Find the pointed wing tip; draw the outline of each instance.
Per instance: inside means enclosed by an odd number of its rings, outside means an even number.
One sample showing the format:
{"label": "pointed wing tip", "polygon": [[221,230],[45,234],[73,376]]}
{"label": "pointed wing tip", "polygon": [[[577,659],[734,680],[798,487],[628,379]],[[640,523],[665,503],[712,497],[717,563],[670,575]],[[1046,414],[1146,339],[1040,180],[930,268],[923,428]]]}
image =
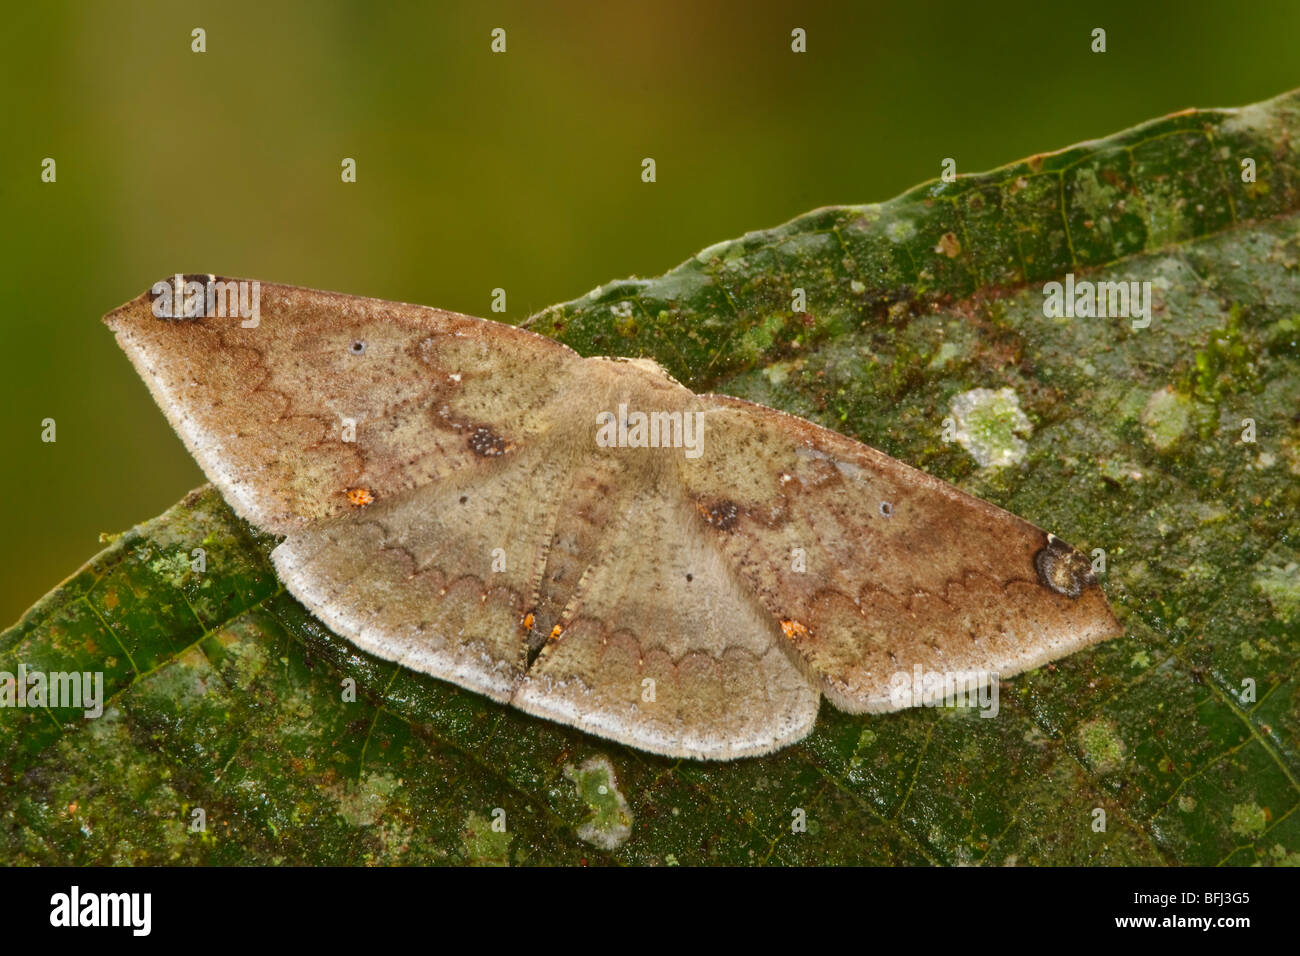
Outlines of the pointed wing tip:
{"label": "pointed wing tip", "polygon": [[1034,554],[1033,561],[1039,584],[1047,593],[1074,603],[1074,612],[1069,615],[1067,627],[1077,635],[1076,646],[1080,648],[1122,636],[1125,630],[1116,617],[1086,555],[1051,533],[1045,533],[1045,544]]}
{"label": "pointed wing tip", "polygon": [[1125,629],[1113,612],[1101,587],[1094,582],[1084,589],[1083,593],[1073,600],[1073,607],[1062,616],[1055,617],[1049,624],[1044,620],[1044,628],[1035,640],[1020,648],[1014,659],[1002,663],[999,672],[1006,676],[1011,676],[1055,662],[1094,646],[1124,636]]}
{"label": "pointed wing tip", "polygon": [[1079,644],[1078,650],[1097,644],[1123,637],[1127,630],[1116,616],[1099,584],[1095,587],[1096,607],[1090,612],[1091,618],[1090,624],[1082,629],[1083,637]]}
{"label": "pointed wing tip", "polygon": [[1119,620],[1101,588],[1097,587],[1105,620],[1102,626],[1102,632],[1098,638],[1098,642],[1109,640],[1124,636],[1125,632],[1125,627]]}
{"label": "pointed wing tip", "polygon": [[116,333],[124,331],[130,323],[130,319],[142,303],[147,301],[149,293],[144,293],[108,312],[102,316],[103,323]]}
{"label": "pointed wing tip", "polygon": [[153,315],[152,304],[160,293],[159,287],[165,285],[170,287],[175,295],[180,283],[198,283],[206,286],[210,283],[223,283],[247,281],[211,274],[175,273],[166,276],[151,284],[140,294],[107,313],[102,318],[103,322],[115,332],[122,332],[135,320],[141,320]]}
{"label": "pointed wing tip", "polygon": [[175,276],[168,276],[151,285],[143,292],[102,316],[102,321],[113,331],[120,334],[125,331],[134,323],[147,317],[152,314],[151,304],[156,297],[155,289],[162,283],[172,283]]}

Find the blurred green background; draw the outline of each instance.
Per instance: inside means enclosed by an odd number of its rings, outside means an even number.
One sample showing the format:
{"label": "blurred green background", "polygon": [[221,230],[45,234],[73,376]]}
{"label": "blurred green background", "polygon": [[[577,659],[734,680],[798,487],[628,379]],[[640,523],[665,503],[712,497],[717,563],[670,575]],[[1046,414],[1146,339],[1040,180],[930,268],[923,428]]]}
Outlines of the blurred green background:
{"label": "blurred green background", "polygon": [[[945,156],[969,173],[1115,131],[1181,108],[1242,105],[1300,86],[1300,4],[1289,0],[1245,4],[1094,2],[1077,12],[1052,3],[637,3],[263,3],[50,3],[8,8],[1,44],[0,294],[1,438],[9,484],[0,583],[0,625],[5,625],[100,548],[98,537],[157,514],[204,480],[98,317],[172,272],[213,272],[421,303],[489,316],[491,289],[505,287],[512,322],[615,277],[659,274],[708,244],[780,222],[819,205],[881,201],[936,175]],[[357,159],[358,183],[340,182],[342,158]],[[1105,27],[1108,52],[1090,53],[1090,32]],[[789,50],[793,27],[807,30],[808,53]],[[489,51],[494,27],[507,30],[507,53]],[[641,159],[656,159],[658,182],[641,182]],[[39,180],[44,157],[57,160],[57,183]],[[194,27],[206,29],[207,53],[190,52]],[[57,443],[40,441],[44,418],[57,421]]]}

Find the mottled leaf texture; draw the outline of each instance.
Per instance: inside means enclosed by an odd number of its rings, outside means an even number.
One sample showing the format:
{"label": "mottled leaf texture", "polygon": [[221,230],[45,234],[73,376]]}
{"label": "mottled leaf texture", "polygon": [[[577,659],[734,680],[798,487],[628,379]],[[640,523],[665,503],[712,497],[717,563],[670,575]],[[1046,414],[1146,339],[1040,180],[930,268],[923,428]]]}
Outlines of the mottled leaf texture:
{"label": "mottled leaf texture", "polygon": [[[106,698],[101,718],[62,708],[0,708],[0,860],[48,863],[467,863],[1298,864],[1300,856],[1300,299],[1300,93],[1240,110],[1183,112],[1113,136],[949,183],[932,182],[884,205],[833,207],[711,247],[660,278],[620,280],[534,316],[527,325],[585,354],[651,357],[694,391],[732,394],[823,424],[1051,529],[1092,558],[1127,634],[1001,683],[998,716],[947,706],[859,716],[825,705],[804,740],[761,757],[722,762],[665,758],[543,719],[366,652],[326,628],[282,587],[270,557],[283,542],[238,518],[210,486],[122,536],[0,636],[0,670],[102,671]],[[648,513],[613,528],[601,499],[569,543],[569,568],[593,547],[634,550],[643,580],[731,573],[734,587],[709,593],[756,595],[755,616],[775,618],[762,597],[779,592],[794,602],[775,611],[818,637],[817,617],[846,613],[848,604],[763,578],[788,568],[756,550],[795,514],[763,512],[763,485],[734,486],[725,502],[705,459],[674,461],[683,495],[706,497],[694,523]],[[312,491],[360,480],[374,487],[365,515],[435,487],[433,461],[389,460],[390,469],[365,472],[364,449],[397,435],[358,425],[356,448],[339,448],[339,422],[283,420],[277,441],[328,448],[307,471],[267,454],[282,497],[245,505],[291,526],[295,509],[322,507],[305,526],[322,530],[357,507]],[[1155,306],[1146,329],[1119,318],[1046,318],[1042,285],[1070,274],[1084,281],[1151,281]],[[508,393],[536,392],[515,419],[476,440],[506,474],[539,440],[534,414],[564,389],[558,358],[521,370]],[[962,443],[943,441],[942,423],[974,393],[1015,395],[1022,413],[965,425],[973,440],[1004,449],[1024,442],[1019,463],[983,468]],[[892,518],[872,499],[858,516],[876,536],[855,551],[875,562],[876,603],[909,608],[881,545],[910,502],[891,490]],[[331,415],[403,417],[384,397],[412,372],[369,338],[362,357],[397,364],[357,408],[329,407],[348,382],[325,374],[312,391]],[[638,519],[656,535],[692,533],[718,567],[676,568],[631,539]],[[856,481],[833,466],[843,439],[820,432],[827,458],[796,453],[786,469],[812,495]],[[485,423],[464,407],[462,430],[420,428],[421,441],[444,441],[448,472],[481,464],[463,429]],[[964,560],[1014,563],[1038,542],[1016,521],[990,553],[962,545]],[[816,513],[806,548],[809,569],[834,558]],[[474,621],[515,612],[503,587],[475,609]],[[373,584],[400,552],[347,571]],[[324,337],[319,361],[343,361],[353,343]],[[431,530],[469,505],[456,498],[423,519]],[[529,481],[536,501],[511,508],[549,510],[553,486]],[[249,440],[268,440],[278,410],[248,423]],[[252,351],[243,354],[246,391],[260,384]],[[777,413],[740,415],[762,437]],[[943,603],[911,603],[921,629]],[[963,527],[978,537],[988,533],[977,510]],[[104,468],[148,468],[125,454]],[[861,449],[860,474],[884,482]],[[805,640],[794,660],[823,661]],[[711,413],[724,418],[740,406],[717,400]],[[978,574],[958,589],[979,600]],[[748,539],[753,561],[728,549]],[[474,544],[460,561],[484,560]]]}
{"label": "mottled leaf texture", "polygon": [[[587,358],[533,332],[429,308],[260,283],[260,314],[174,318],[166,282],[105,317],[169,420],[238,514],[262,530],[286,536],[271,557],[286,588],[330,628],[369,652],[554,720],[659,754],[722,760],[765,753],[803,738],[813,728],[822,692],[846,711],[890,711],[923,700],[890,692],[892,676],[949,672],[1013,675],[1120,632],[1085,557],[1029,524],[875,450],[792,416],[744,401],[690,393],[653,362]],[[212,276],[191,278],[203,287],[233,284]],[[175,277],[175,302],[184,301],[186,277]]]}

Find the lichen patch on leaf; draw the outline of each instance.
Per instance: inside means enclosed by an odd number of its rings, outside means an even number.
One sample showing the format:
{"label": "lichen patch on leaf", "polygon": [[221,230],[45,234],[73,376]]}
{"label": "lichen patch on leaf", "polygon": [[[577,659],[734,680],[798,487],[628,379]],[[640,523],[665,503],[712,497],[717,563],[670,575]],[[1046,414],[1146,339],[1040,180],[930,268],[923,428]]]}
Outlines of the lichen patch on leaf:
{"label": "lichen patch on leaf", "polygon": [[333,789],[338,813],[352,826],[371,826],[380,822],[390,801],[400,788],[402,781],[385,773],[367,773],[359,780],[350,780]]}
{"label": "lichen patch on leaf", "polygon": [[569,765],[564,768],[565,777],[574,783],[580,797],[590,809],[592,815],[577,828],[578,836],[586,842],[609,851],[615,850],[627,840],[631,832],[632,816],[627,801],[619,790],[613,766],[605,756],[591,757],[576,769]]}
{"label": "lichen patch on leaf", "polygon": [[1088,764],[1099,773],[1108,773],[1118,769],[1122,764],[1127,749],[1113,722],[1106,719],[1095,719],[1086,723],[1079,729],[1078,737]]}
{"label": "lichen patch on leaf", "polygon": [[1268,602],[1278,620],[1287,624],[1300,619],[1300,563],[1289,561],[1286,565],[1265,567],[1258,570],[1254,582],[1256,587]]}
{"label": "lichen patch on leaf", "polygon": [[1253,803],[1235,804],[1232,808],[1232,820],[1231,827],[1232,831],[1243,837],[1253,838],[1263,833],[1268,824],[1268,816],[1267,811]]}
{"label": "lichen patch on leaf", "polygon": [[1159,451],[1168,452],[1176,446],[1188,429],[1191,421],[1192,402],[1189,398],[1167,386],[1151,394],[1140,416],[1141,423],[1148,441]]}
{"label": "lichen patch on leaf", "polygon": [[507,829],[494,829],[492,820],[471,810],[461,832],[462,850],[466,859],[473,866],[510,866],[510,846],[514,835]]}
{"label": "lichen patch on leaf", "polygon": [[981,467],[997,468],[1015,464],[1023,459],[1028,448],[1024,437],[1032,433],[1032,425],[1020,407],[1017,395],[1012,388],[997,389],[977,388],[955,395],[950,404],[950,411],[955,424],[954,439],[974,457]]}

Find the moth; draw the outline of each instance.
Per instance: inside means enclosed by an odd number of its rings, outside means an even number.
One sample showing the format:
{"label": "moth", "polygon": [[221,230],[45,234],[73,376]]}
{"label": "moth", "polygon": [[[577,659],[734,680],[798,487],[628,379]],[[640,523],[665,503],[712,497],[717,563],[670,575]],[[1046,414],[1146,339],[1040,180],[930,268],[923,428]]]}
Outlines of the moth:
{"label": "moth", "polygon": [[587,357],[528,330],[432,308],[285,286],[201,276],[176,276],[105,316],[106,322],[186,446],[235,512],[257,527],[282,537],[271,556],[284,587],[332,630],[368,652],[559,723],[657,754],[717,761],[764,754],[804,738],[814,725],[822,696],[848,712],[888,712],[918,703],[900,692],[899,675],[971,673],[1008,677],[1122,633],[1084,555],[1030,523],[859,442],[788,414],[735,398],[692,393],[651,360]]}

